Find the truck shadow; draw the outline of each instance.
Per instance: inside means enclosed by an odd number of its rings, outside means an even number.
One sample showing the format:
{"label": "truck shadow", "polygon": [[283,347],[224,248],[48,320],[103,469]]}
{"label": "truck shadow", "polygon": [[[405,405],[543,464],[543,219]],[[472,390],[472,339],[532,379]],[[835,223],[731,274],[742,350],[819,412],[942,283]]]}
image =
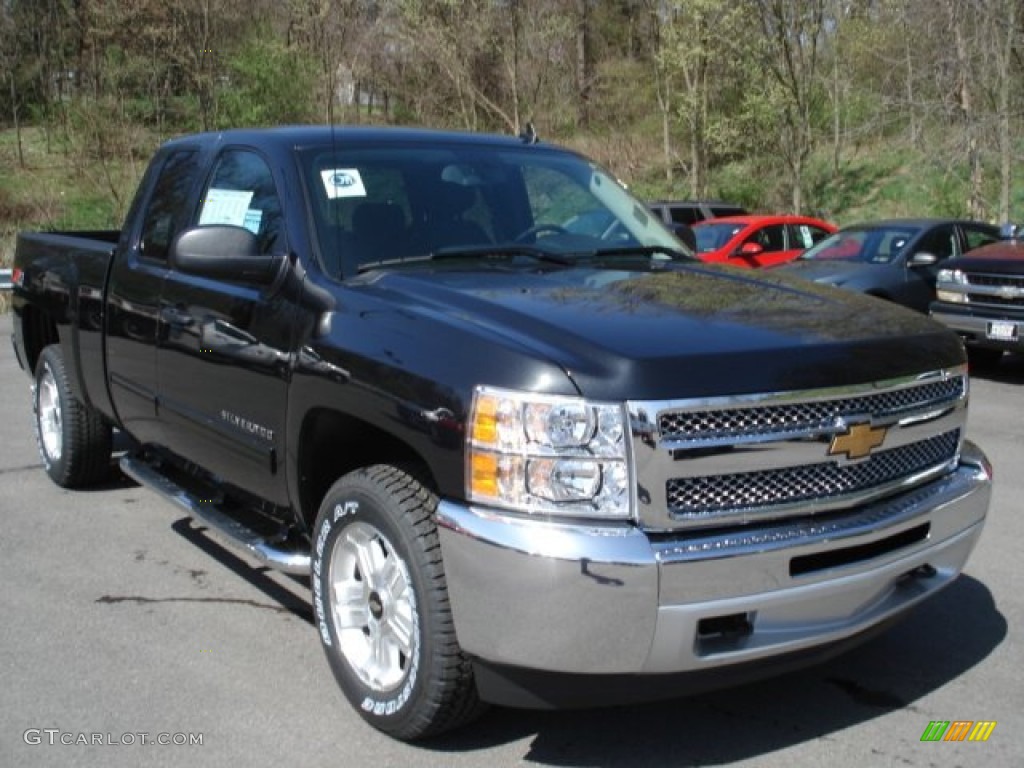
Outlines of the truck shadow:
{"label": "truck shadow", "polygon": [[[697,697],[629,707],[563,712],[527,712],[496,708],[471,728],[428,742],[424,749],[463,752],[530,738],[526,761],[558,766],[647,766],[725,764],[757,757],[825,736],[899,709],[919,714],[921,732],[930,718],[915,706],[915,702],[965,673],[986,658],[1007,636],[1007,623],[984,584],[968,576],[963,576],[937,597],[916,608],[907,619],[871,641],[824,664],[784,676]],[[921,733],[913,732],[906,739],[916,741]]]}
{"label": "truck shadow", "polygon": [[1004,354],[1001,360],[995,365],[969,368],[971,378],[982,379],[995,382],[1010,384],[1024,384],[1024,354],[1020,353]]}
{"label": "truck shadow", "polygon": [[290,590],[297,587],[304,594],[308,594],[309,586],[309,579],[277,572],[267,567],[252,565],[207,535],[201,525],[195,523],[188,517],[177,519],[171,526],[172,530],[239,577],[248,582],[298,618],[312,626],[314,624],[312,607],[310,601],[299,596]]}

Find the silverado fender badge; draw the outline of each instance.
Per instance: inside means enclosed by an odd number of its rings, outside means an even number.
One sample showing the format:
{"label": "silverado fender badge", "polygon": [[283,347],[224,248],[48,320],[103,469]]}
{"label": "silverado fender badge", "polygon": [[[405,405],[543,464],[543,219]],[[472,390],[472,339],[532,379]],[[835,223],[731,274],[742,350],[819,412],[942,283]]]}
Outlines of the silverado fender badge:
{"label": "silverado fender badge", "polygon": [[242,417],[225,409],[221,409],[220,416],[222,420],[242,431],[268,441],[273,441],[274,435],[274,431],[264,426]]}
{"label": "silverado fender badge", "polygon": [[854,460],[866,457],[876,448],[883,444],[888,431],[886,427],[872,427],[868,422],[849,426],[844,432],[837,434],[832,438],[826,455],[833,456],[844,454],[848,460]]}

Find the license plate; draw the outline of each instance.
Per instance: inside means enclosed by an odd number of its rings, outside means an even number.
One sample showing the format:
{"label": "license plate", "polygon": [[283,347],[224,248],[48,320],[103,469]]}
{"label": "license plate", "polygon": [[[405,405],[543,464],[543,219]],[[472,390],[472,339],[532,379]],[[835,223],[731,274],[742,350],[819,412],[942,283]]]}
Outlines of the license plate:
{"label": "license plate", "polygon": [[987,332],[987,337],[994,340],[1011,341],[1017,339],[1017,324],[1013,322],[1002,322],[996,321],[988,323]]}

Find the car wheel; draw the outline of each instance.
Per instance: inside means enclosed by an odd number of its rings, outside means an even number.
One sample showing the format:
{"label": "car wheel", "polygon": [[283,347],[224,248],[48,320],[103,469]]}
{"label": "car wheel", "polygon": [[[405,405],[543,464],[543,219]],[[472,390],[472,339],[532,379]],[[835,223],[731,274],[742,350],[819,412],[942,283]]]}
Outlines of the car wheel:
{"label": "car wheel", "polygon": [[330,488],[320,509],[314,530],[312,574],[314,609],[322,643],[333,672],[347,698],[365,720],[378,729],[404,741],[422,738],[463,725],[482,711],[470,663],[458,645],[452,620],[434,515],[438,498],[404,470],[379,464],[345,475]]}
{"label": "car wheel", "polygon": [[96,411],[76,399],[71,390],[65,365],[59,346],[51,344],[43,350],[37,362],[33,392],[34,425],[37,444],[46,472],[57,485],[68,488],[86,486],[104,480],[109,474],[112,445],[112,429]]}

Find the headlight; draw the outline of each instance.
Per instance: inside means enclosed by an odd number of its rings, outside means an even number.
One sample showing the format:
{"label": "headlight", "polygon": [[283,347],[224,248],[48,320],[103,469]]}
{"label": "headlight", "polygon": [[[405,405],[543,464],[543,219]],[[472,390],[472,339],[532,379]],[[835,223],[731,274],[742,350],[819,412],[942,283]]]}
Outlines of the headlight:
{"label": "headlight", "polygon": [[478,386],[474,394],[467,437],[467,496],[470,501],[532,513],[625,519],[631,517],[631,498],[625,434],[626,415],[622,404],[590,402],[581,398],[543,395]]}
{"label": "headlight", "polygon": [[968,282],[967,277],[961,270],[942,269],[938,271],[936,283],[937,287],[936,296],[939,301],[951,303],[969,303],[967,292]]}

